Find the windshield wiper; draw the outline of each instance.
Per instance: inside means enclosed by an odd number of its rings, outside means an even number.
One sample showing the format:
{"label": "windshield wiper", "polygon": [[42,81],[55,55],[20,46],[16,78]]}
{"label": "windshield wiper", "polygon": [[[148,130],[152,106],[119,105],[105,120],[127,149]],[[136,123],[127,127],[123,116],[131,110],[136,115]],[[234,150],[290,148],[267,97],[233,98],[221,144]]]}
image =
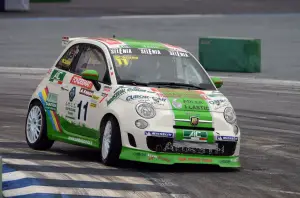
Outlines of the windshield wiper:
{"label": "windshield wiper", "polygon": [[129,85],[127,84],[132,85],[137,85],[148,86],[148,83],[136,81],[134,80],[120,80],[119,79],[118,84],[122,84]]}
{"label": "windshield wiper", "polygon": [[174,87],[186,87],[198,89],[205,90],[207,89],[196,85],[184,83],[170,82],[149,82],[148,85],[162,85]]}

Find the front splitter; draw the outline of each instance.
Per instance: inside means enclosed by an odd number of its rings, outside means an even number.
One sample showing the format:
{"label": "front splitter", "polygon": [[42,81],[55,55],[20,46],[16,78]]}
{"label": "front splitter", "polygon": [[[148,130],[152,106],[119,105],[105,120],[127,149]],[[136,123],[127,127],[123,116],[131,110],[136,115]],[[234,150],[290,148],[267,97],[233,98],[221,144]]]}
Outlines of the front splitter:
{"label": "front splitter", "polygon": [[238,156],[212,156],[192,154],[183,154],[171,153],[153,152],[140,150],[126,147],[122,147],[122,150],[120,155],[120,159],[125,160],[137,161],[142,162],[160,164],[170,164],[168,165],[177,164],[205,164],[218,165],[221,167],[233,168],[237,168],[241,167],[240,161]]}

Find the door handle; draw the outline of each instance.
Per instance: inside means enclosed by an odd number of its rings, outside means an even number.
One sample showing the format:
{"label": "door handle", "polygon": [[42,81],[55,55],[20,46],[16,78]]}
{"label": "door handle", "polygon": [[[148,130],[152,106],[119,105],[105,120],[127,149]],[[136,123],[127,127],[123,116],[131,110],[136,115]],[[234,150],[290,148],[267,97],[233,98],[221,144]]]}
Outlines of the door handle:
{"label": "door handle", "polygon": [[61,90],[65,91],[69,91],[69,90],[67,86],[61,86]]}

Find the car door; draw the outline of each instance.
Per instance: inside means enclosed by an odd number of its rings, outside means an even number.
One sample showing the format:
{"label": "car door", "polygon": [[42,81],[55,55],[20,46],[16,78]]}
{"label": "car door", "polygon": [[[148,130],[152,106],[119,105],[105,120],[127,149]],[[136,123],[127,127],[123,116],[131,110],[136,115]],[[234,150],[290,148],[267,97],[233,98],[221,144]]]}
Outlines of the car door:
{"label": "car door", "polygon": [[[77,142],[94,146],[97,146],[99,142],[99,129],[101,118],[101,106],[100,102],[106,97],[103,90],[107,91],[110,84],[110,79],[107,64],[104,53],[99,47],[89,44],[85,44],[76,64],[72,65],[70,79],[65,91],[61,91],[60,99],[61,103],[65,105],[65,111],[62,112],[62,120],[61,118],[62,127],[66,134],[70,136],[68,139]],[[86,80],[81,77],[81,73],[87,69],[96,70],[99,74],[100,90],[97,90],[93,83],[93,82]]]}
{"label": "car door", "polygon": [[70,72],[72,65],[76,60],[76,58],[79,54],[79,45],[74,45],[66,49],[64,54],[60,57],[55,66],[50,72],[50,73],[47,85],[39,95],[42,101],[45,105],[45,109],[47,113],[48,122],[46,123],[52,127],[48,127],[48,135],[54,138],[60,138],[63,131],[60,122],[60,117],[62,110],[63,112],[63,107],[60,103],[60,97],[61,91],[64,87],[68,80]]}

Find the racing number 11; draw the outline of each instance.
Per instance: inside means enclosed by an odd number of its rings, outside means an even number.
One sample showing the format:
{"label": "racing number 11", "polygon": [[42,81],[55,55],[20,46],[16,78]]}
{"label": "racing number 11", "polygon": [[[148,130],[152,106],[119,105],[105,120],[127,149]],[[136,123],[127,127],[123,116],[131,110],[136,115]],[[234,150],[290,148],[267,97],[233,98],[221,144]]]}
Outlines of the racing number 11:
{"label": "racing number 11", "polygon": [[[79,102],[77,106],[79,110],[78,113],[78,120],[80,120],[81,115],[81,111],[82,101],[80,101],[80,104]],[[88,106],[88,102],[83,106],[84,110],[84,121],[86,121],[87,111]]]}

